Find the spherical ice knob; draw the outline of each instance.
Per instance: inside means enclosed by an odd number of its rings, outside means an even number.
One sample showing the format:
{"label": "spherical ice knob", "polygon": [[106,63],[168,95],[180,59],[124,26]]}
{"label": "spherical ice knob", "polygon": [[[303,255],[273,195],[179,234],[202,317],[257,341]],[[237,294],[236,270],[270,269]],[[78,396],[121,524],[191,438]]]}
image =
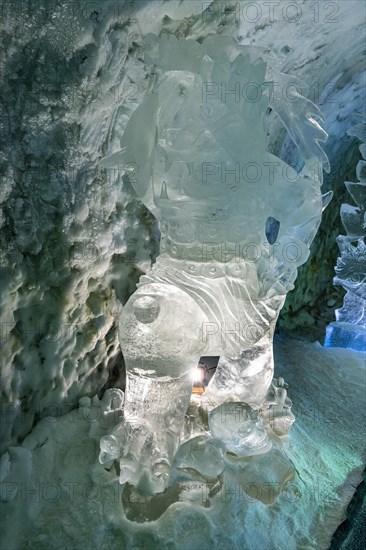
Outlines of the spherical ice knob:
{"label": "spherical ice knob", "polygon": [[151,296],[141,296],[135,300],[133,306],[133,310],[134,314],[138,321],[145,324],[151,323],[156,320],[159,314],[160,308],[159,304],[157,299]]}

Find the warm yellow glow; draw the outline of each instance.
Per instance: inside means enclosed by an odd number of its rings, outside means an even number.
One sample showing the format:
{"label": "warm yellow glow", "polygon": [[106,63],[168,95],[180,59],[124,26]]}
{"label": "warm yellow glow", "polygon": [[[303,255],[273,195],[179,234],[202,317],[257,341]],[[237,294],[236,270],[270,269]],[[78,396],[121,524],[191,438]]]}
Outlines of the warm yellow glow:
{"label": "warm yellow glow", "polygon": [[192,370],[192,379],[194,384],[196,384],[203,383],[203,382],[205,378],[205,373],[203,368],[197,367],[193,369]]}

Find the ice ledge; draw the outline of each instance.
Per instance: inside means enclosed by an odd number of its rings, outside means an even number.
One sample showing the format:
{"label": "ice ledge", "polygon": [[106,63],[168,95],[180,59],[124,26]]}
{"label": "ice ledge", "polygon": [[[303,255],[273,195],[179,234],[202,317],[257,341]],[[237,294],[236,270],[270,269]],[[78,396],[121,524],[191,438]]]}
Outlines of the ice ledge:
{"label": "ice ledge", "polygon": [[326,335],[324,345],[326,348],[335,347],[347,348],[362,352],[366,352],[366,328],[362,326],[346,322],[331,322],[326,328]]}

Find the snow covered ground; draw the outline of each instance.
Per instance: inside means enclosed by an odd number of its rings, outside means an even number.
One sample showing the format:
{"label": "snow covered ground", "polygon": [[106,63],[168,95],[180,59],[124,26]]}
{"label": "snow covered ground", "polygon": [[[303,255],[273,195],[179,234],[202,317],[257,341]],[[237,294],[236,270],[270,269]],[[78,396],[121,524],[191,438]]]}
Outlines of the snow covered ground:
{"label": "snow covered ground", "polygon": [[[266,46],[279,60],[280,68],[298,77],[311,98],[324,109],[330,138],[327,151],[333,171],[326,186],[344,194],[344,180],[349,166],[355,167],[352,143],[345,135],[346,128],[354,122],[352,113],[363,108],[362,67],[364,2],[360,0],[310,3],[306,0],[273,6],[273,15],[266,2],[256,2],[258,14],[243,3],[234,3],[191,0],[117,2],[110,0],[91,2],[8,1],[3,3],[3,99],[1,212],[2,306],[1,321],[3,407],[12,408],[12,422],[1,426],[1,449],[22,439],[37,420],[47,413],[47,402],[55,402],[55,414],[62,414],[75,406],[80,395],[97,393],[105,384],[113,384],[121,375],[116,321],[118,305],[128,300],[142,272],[148,269],[159,248],[155,221],[137,201],[130,186],[122,182],[121,174],[97,170],[98,160],[119,148],[119,140],[130,116],[145,94],[147,82],[142,39],[147,32],[159,32],[165,28],[180,36],[199,37],[214,31],[237,37],[242,43]],[[310,260],[300,271],[295,289],[289,296],[280,321],[285,328],[315,326],[318,338],[343,298],[332,286],[333,266],[339,253],[334,240],[339,231],[339,204],[326,210],[326,222],[313,246]],[[268,140],[279,150],[284,138],[274,123]],[[334,296],[339,301],[329,308],[326,303]]]}
{"label": "snow covered ground", "polygon": [[[77,409],[57,419],[51,417],[42,419],[20,446],[10,448],[1,463],[2,495],[1,515],[4,548],[8,550],[72,548],[76,550],[104,548],[109,550],[134,549],[204,550],[229,548],[255,550],[328,549],[333,532],[344,518],[346,506],[360,480],[365,458],[365,354],[345,349],[324,349],[320,344],[279,337],[275,343],[277,375],[284,376],[290,386],[289,391],[296,419],[286,451],[288,459],[279,461],[278,450],[251,460],[234,461],[226,465],[224,473],[215,479],[176,470],[172,478],[172,484],[163,494],[150,498],[141,496],[129,486],[119,486],[114,466],[108,472],[98,463],[99,441],[105,427],[98,398],[82,398]],[[282,493],[274,500],[281,487]]]}

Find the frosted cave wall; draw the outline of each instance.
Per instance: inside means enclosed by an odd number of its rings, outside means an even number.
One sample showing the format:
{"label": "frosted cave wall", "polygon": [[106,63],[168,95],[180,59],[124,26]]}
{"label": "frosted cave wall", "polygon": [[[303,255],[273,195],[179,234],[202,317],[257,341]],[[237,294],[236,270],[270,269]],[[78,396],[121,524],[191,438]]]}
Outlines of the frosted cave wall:
{"label": "frosted cave wall", "polygon": [[[335,2],[336,14],[331,14],[322,1],[316,14],[307,0],[298,2],[297,14],[280,9],[270,13],[263,2],[256,2],[262,12],[243,12],[244,1],[238,13],[235,2],[149,1],[44,2],[18,1],[4,3],[3,56],[1,61],[5,84],[2,91],[1,228],[3,297],[2,322],[2,411],[6,418],[1,439],[3,447],[20,442],[39,418],[45,415],[59,415],[74,407],[80,395],[94,395],[110,384],[123,384],[123,363],[116,336],[116,316],[120,302],[124,303],[134,290],[139,277],[157,254],[159,236],[154,219],[135,198],[132,188],[118,173],[97,171],[97,161],[119,146],[119,139],[131,114],[145,94],[148,76],[143,61],[143,36],[148,32],[158,33],[165,28],[179,36],[198,38],[212,31],[234,35],[243,43],[268,47],[279,59],[281,70],[297,76],[326,114],[325,126],[330,135],[326,149],[333,170],[325,180],[325,190],[334,189],[335,198],[327,210],[308,263],[301,270],[294,290],[288,297],[278,329],[303,331],[316,323],[311,335],[322,339],[322,326],[327,324],[342,301],[341,291],[332,286],[333,270],[338,253],[335,237],[340,233],[339,205],[344,201],[344,179],[352,181],[358,153],[356,144],[345,133],[353,123],[352,112],[362,109],[364,75],[362,65],[363,37],[359,1]],[[292,151],[274,119],[269,129],[269,143],[291,157]],[[203,7],[208,7],[204,17],[200,13]]]}
{"label": "frosted cave wall", "polygon": [[[346,135],[349,121],[357,120],[355,113],[362,111],[364,103],[364,90],[366,85],[365,72],[351,76],[351,81],[340,81],[340,90],[333,82],[325,90],[324,97],[319,104],[326,117],[326,127],[329,137],[325,145],[325,150],[331,162],[330,174],[324,173],[323,193],[333,190],[333,198],[324,212],[320,228],[311,246],[311,254],[307,263],[300,267],[294,290],[288,296],[279,318],[278,328],[321,341],[328,323],[334,320],[334,310],[342,306],[344,293],[343,288],[332,285],[332,272],[334,277],[335,260],[338,256],[337,233],[342,227],[340,216],[341,203],[347,202],[347,192],[343,181],[353,181],[356,177],[356,165],[361,156],[358,139]],[[287,154],[291,157],[292,145]]]}

